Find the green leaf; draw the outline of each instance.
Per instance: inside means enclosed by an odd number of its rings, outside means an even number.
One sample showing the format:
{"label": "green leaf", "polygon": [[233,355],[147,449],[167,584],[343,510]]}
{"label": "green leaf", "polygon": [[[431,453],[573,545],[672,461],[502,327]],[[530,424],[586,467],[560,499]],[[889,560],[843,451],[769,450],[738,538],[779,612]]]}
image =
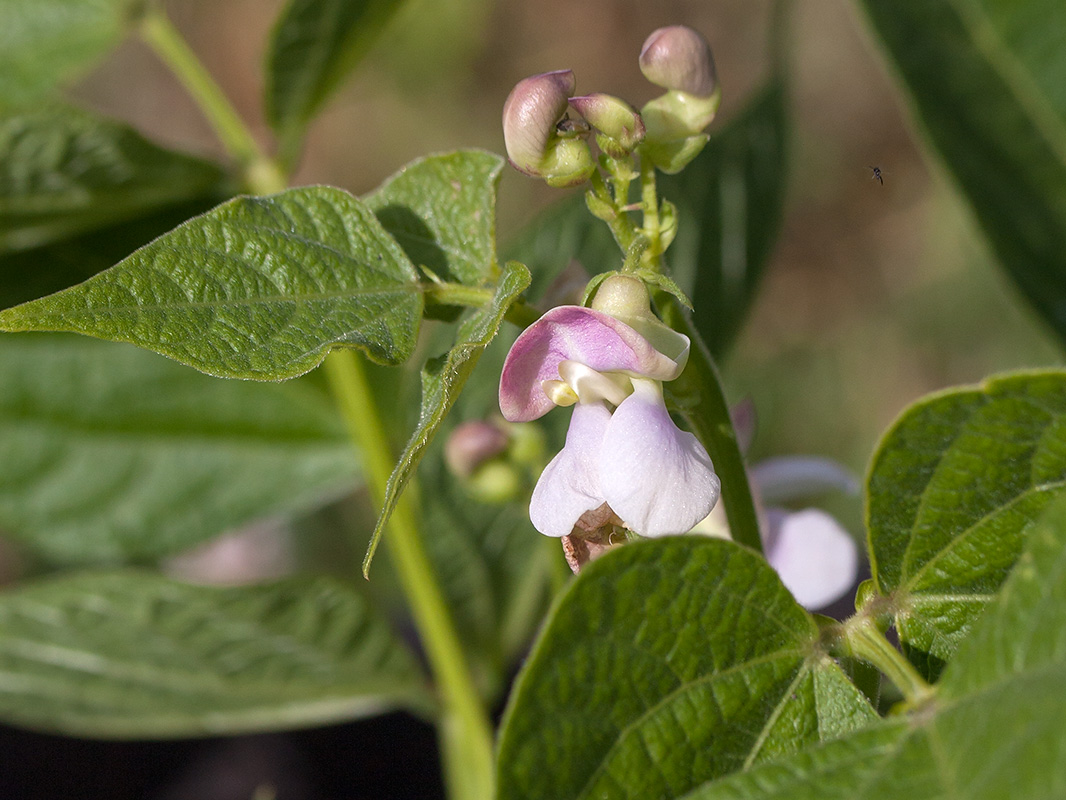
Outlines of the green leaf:
{"label": "green leaf", "polygon": [[862,4],[909,94],[910,103],[928,141],[968,201],[995,254],[1027,298],[1061,337],[1066,337],[1066,261],[1061,244],[1066,238],[1066,67],[1059,36],[1066,23],[1066,8],[1055,0],[862,0]]}
{"label": "green leaf", "polygon": [[297,376],[318,365],[332,345],[358,346],[379,362],[397,364],[411,356],[424,304],[415,269],[365,204],[340,189],[308,186],[266,197],[238,197],[176,228],[103,273],[65,291],[0,312],[0,331],[44,330],[77,332],[107,339],[134,343],[216,376],[276,380]]}
{"label": "green leaf", "polygon": [[1019,555],[1029,528],[1049,502],[1066,490],[1066,372],[1042,371],[991,378],[977,387],[951,390],[930,397],[909,408],[886,434],[873,458],[868,480],[867,519],[872,569],[879,593],[890,596],[899,635],[916,664],[934,678],[981,611],[994,596]]}
{"label": "green leaf", "polygon": [[518,682],[507,711],[499,751],[500,798],[624,798],[675,797],[703,782],[844,733],[875,718],[874,712],[832,659],[817,649],[818,627],[781,584],[772,569],[758,555],[731,542],[696,537],[667,538],[624,545],[587,566],[558,603]]}
{"label": "green leaf", "polygon": [[692,297],[695,324],[715,356],[725,353],[739,331],[771,254],[783,216],[787,171],[786,150],[788,130],[785,86],[777,79],[759,91],[739,115],[714,133],[704,150],[681,174],[660,177],[660,194],[676,204],[679,224],[677,236],[665,255],[674,278]]}
{"label": "green leaf", "polygon": [[987,614],[976,625],[945,672],[932,702],[902,717],[894,717],[859,732],[733,778],[713,783],[683,796],[687,800],[853,800],[894,800],[966,798],[970,800],[1048,800],[1062,796],[1066,759],[1066,695],[1061,691],[1066,682],[1066,507],[1060,499],[1033,528],[1026,551]]}
{"label": "green leaf", "polygon": [[302,135],[303,129],[366,54],[401,4],[401,0],[290,0],[273,28],[267,59],[267,80],[265,101],[268,119],[283,140],[283,148],[291,148]]}
{"label": "green leaf", "polygon": [[436,434],[477,363],[482,353],[498,332],[507,310],[530,284],[530,273],[525,266],[516,262],[508,262],[491,303],[473,313],[460,325],[454,345],[446,355],[429,361],[422,371],[422,401],[419,421],[388,481],[383,506],[362,567],[366,574],[384,528],[398,499],[418,464],[426,448]]}
{"label": "green leaf", "polygon": [[105,573],[59,578],[0,595],[0,715],[7,722],[37,729],[84,736],[119,738],[198,736],[289,728],[368,716],[404,704],[425,703],[424,685],[414,660],[383,619],[347,587],[326,579],[293,579],[269,585],[228,588],[186,585],[144,573]]}
{"label": "green leaf", "polygon": [[425,268],[442,280],[476,286],[497,278],[499,273],[495,249],[496,189],[504,162],[500,156],[483,151],[470,150],[421,158],[405,166],[364,199],[387,231],[397,240],[413,263]]}
{"label": "green leaf", "polygon": [[343,429],[331,407],[308,386],[263,384],[215,380],[135,348],[73,337],[22,336],[0,338],[0,438],[5,456],[0,460],[0,526],[50,561],[66,563],[144,561],[170,554],[260,517],[305,509],[354,485],[356,464]]}
{"label": "green leaf", "polygon": [[0,5],[0,109],[33,103],[62,83],[68,82],[88,69],[115,47],[132,27],[139,0],[4,0]]}
{"label": "green leaf", "polygon": [[0,118],[0,190],[0,252],[38,247],[81,231],[102,227],[122,220],[144,216],[156,209],[183,203],[220,191],[223,174],[214,164],[157,147],[126,126],[69,108],[33,110]]}

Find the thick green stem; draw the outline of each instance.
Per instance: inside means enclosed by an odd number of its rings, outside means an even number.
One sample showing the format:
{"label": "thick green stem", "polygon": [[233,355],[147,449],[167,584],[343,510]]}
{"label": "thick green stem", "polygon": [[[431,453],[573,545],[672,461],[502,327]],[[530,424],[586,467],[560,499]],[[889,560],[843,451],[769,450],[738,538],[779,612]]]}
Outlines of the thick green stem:
{"label": "thick green stem", "polygon": [[142,38],[168,67],[196,102],[215,131],[226,150],[241,166],[244,180],[250,191],[263,194],[281,191],[287,184],[286,177],[274,161],[263,154],[254,138],[223,92],[185,41],[158,4],[151,3],[146,6],[139,28]]}
{"label": "thick green stem", "polygon": [[691,339],[691,349],[688,364],[680,377],[666,386],[692,430],[708,451],[721,482],[721,500],[724,504],[732,539],[761,553],[762,547],[758,520],[743,458],[714,361],[689,315],[676,298],[658,290],[655,295],[657,305],[665,322]]}
{"label": "thick green stem", "polygon": [[843,624],[840,629],[841,640],[850,655],[866,661],[887,676],[900,691],[910,706],[918,705],[934,695],[935,690],[918,672],[899,650],[890,643],[870,616],[860,613]]}
{"label": "thick green stem", "polygon": [[[388,524],[385,539],[406,595],[431,668],[440,690],[443,708],[439,727],[447,781],[453,800],[484,800],[493,796],[493,742],[491,724],[476,689],[443,595],[421,540],[412,485],[397,502]],[[362,459],[366,476],[376,502],[381,504],[394,462],[360,356],[352,350],[339,349],[330,353],[325,362],[325,370],[333,393]]]}

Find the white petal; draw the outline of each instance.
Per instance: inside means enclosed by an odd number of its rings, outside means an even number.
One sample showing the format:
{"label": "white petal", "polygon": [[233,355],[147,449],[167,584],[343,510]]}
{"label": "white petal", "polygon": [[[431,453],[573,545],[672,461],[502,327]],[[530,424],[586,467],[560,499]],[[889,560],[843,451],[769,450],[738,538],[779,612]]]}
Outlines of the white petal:
{"label": "white petal", "polygon": [[597,457],[611,414],[602,403],[578,404],[574,408],[564,447],[544,469],[532,494],[529,511],[531,522],[537,530],[546,535],[560,537],[570,534],[577,521],[585,512],[599,507],[604,501],[597,472]]}
{"label": "white petal", "polygon": [[605,499],[618,516],[637,534],[650,537],[687,532],[709,513],[719,497],[720,484],[706,451],[694,436],[677,428],[665,408],[660,384],[653,381],[633,379],[634,392],[620,404],[612,416],[599,453],[599,474]]}
{"label": "white petal", "polygon": [[819,509],[807,509],[794,514],[772,508],[769,514],[770,522],[766,543],[767,559],[800,604],[809,609],[821,608],[840,598],[853,587],[858,575],[858,554],[855,542],[833,517]]}

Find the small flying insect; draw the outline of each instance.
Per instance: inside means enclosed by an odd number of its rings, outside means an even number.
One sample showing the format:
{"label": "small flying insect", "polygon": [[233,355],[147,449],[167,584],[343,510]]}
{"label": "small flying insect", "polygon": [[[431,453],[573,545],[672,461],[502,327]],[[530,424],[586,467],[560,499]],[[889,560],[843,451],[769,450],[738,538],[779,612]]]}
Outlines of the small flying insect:
{"label": "small flying insect", "polygon": [[875,166],[871,166],[867,166],[872,170],[872,174],[871,179],[876,179],[883,187],[884,183],[881,167]]}

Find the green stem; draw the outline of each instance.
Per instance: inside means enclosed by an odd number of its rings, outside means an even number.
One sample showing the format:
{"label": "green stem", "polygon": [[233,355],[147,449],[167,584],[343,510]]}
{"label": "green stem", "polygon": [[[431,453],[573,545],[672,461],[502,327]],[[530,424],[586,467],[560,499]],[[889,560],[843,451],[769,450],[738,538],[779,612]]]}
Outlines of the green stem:
{"label": "green stem", "polygon": [[245,183],[256,193],[270,193],[280,191],[285,188],[287,181],[277,164],[263,153],[245,124],[209,73],[158,4],[150,2],[145,9],[139,28],[142,38],[168,67],[198,105],[226,150],[241,166]]}
{"label": "green stem", "polygon": [[644,217],[643,231],[649,242],[649,245],[643,256],[645,266],[657,272],[661,272],[661,256],[663,252],[660,227],[659,204],[657,194],[655,165],[647,158],[641,158],[640,173],[642,204]]}
{"label": "green stem", "polygon": [[689,336],[691,349],[687,366],[680,377],[665,386],[694,433],[708,451],[721,482],[721,501],[724,505],[731,534],[734,540],[762,553],[762,545],[758,520],[743,458],[717,370],[712,357],[690,316],[674,296],[655,290],[655,300],[665,322],[675,330]]}
{"label": "green stem", "polygon": [[[427,300],[438,304],[482,308],[487,306],[494,300],[495,292],[494,288],[475,287],[443,282],[425,284],[424,291]],[[526,328],[541,317],[541,312],[524,302],[520,301],[513,304],[508,308],[505,318],[520,328]]]}
{"label": "green stem", "polygon": [[842,642],[850,655],[862,659],[880,670],[901,692],[909,705],[915,706],[932,697],[936,690],[918,672],[914,666],[887,639],[870,616],[860,613],[843,624],[840,629]]}
{"label": "green stem", "polygon": [[[413,614],[430,666],[441,692],[443,709],[439,727],[447,780],[453,800],[484,800],[493,796],[493,741],[491,725],[468,668],[456,629],[447,609],[445,599],[422,543],[412,485],[398,500],[388,523],[386,541]],[[339,349],[331,352],[325,361],[325,370],[333,393],[362,459],[366,476],[376,502],[381,504],[394,462],[360,356],[351,350]]]}
{"label": "green stem", "polygon": [[596,170],[591,177],[592,188],[590,192],[591,197],[588,201],[589,207],[593,214],[607,223],[617,244],[623,252],[627,251],[631,245],[636,233],[634,224],[627,214],[621,207],[621,202],[611,192],[601,174]]}

